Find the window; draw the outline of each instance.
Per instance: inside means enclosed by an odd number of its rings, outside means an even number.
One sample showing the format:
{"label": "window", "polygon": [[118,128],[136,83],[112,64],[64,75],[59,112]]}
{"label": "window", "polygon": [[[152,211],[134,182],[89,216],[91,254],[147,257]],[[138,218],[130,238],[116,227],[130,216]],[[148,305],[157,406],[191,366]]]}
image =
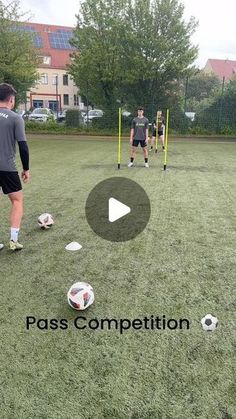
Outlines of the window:
{"label": "window", "polygon": [[68,105],[69,105],[69,95],[68,94],[64,94],[63,97],[63,101],[65,106]]}
{"label": "window", "polygon": [[58,78],[58,74],[53,74],[52,77],[52,84],[54,85],[58,85],[58,80],[59,82]]}
{"label": "window", "polygon": [[41,79],[41,84],[48,84],[48,74],[47,73],[43,73],[42,75],[41,73],[41,78],[40,81]]}
{"label": "window", "polygon": [[52,64],[51,63],[51,57],[49,56],[43,56],[43,64],[48,65]]}
{"label": "window", "polygon": [[49,109],[50,109],[55,112],[57,112],[57,108],[59,111],[58,105],[58,101],[50,100],[49,99],[48,105]]}
{"label": "window", "polygon": [[63,84],[64,86],[68,86],[68,76],[69,75],[65,74],[63,76]]}
{"label": "window", "polygon": [[79,106],[79,96],[78,95],[74,95],[74,106]]}
{"label": "window", "polygon": [[42,108],[44,104],[43,105],[43,100],[33,100],[33,108]]}

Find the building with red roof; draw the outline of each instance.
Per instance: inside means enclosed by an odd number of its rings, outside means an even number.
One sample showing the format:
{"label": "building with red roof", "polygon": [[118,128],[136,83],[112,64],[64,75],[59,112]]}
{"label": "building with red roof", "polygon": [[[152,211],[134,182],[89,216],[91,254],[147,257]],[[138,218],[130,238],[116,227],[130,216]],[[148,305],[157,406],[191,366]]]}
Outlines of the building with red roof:
{"label": "building with red roof", "polygon": [[47,107],[55,111],[74,107],[83,108],[78,91],[78,87],[74,84],[72,77],[68,74],[68,66],[71,61],[70,55],[75,49],[71,46],[70,41],[73,35],[73,27],[51,25],[27,22],[22,25],[22,29],[32,35],[35,47],[38,51],[38,55],[41,59],[41,63],[38,68],[39,78],[35,85],[27,94],[27,99],[26,108],[29,109],[39,107]]}
{"label": "building with red roof", "polygon": [[228,60],[229,59],[224,60],[218,59],[208,59],[206,64],[203,70],[207,73],[212,73],[216,75],[219,79],[223,80],[223,77],[226,81],[231,79],[236,73],[236,61]]}

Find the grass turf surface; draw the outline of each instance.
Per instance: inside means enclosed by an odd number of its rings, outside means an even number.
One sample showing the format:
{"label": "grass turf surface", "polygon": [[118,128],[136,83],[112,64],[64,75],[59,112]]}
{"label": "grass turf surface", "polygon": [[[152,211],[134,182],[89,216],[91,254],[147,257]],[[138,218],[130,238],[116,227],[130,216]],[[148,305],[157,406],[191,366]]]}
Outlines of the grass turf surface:
{"label": "grass turf surface", "polygon": [[[49,140],[30,140],[32,181],[24,187],[25,201],[25,213],[20,238],[25,247],[22,252],[12,254],[6,248],[0,252],[1,292],[0,318],[1,324],[0,361],[1,390],[0,399],[2,419],[52,419],[56,418],[101,419],[236,419],[235,390],[235,345],[236,201],[236,143],[169,142],[169,172],[162,173],[163,153],[150,156],[150,169],[143,169],[141,152],[137,158],[137,167],[129,169],[125,166],[129,153],[128,144],[123,145],[122,170],[116,171],[117,144],[113,141],[101,141]],[[89,192],[98,182],[112,176],[124,176],[136,181],[144,188],[150,197],[152,213],[147,228],[131,242],[113,243],[102,240],[92,232],[86,221],[84,207]],[[157,330],[127,331],[121,336],[117,330],[77,330],[72,327],[73,319],[79,314],[67,305],[66,294],[71,284],[80,280],[89,281],[95,288],[95,302],[83,315],[88,318],[141,318],[151,315],[190,319],[190,330]],[[24,319],[30,315],[40,318],[68,319],[68,330],[40,330],[34,327],[27,332]],[[214,313],[219,318],[219,329],[213,333],[203,332],[199,322],[206,313]],[[1,222],[1,241],[8,242],[8,199],[0,200]],[[37,227],[37,216],[46,210],[55,216],[55,226],[49,231],[40,231]],[[83,245],[82,250],[74,254],[64,251],[65,245],[75,239]]]}

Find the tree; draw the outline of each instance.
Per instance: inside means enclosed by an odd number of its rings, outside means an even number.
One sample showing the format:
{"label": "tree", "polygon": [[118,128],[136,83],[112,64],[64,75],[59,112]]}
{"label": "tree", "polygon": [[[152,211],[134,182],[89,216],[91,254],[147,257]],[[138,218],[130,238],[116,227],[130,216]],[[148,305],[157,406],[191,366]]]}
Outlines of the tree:
{"label": "tree", "polygon": [[196,27],[196,22],[192,18],[187,24],[183,18],[184,6],[176,0],[86,0],[82,3],[78,18],[78,24],[74,34],[73,44],[80,52],[73,54],[73,60],[70,71],[82,94],[85,94],[88,87],[89,98],[92,102],[104,108],[114,108],[118,99],[131,106],[139,104],[157,103],[163,107],[170,103],[172,99],[176,100],[176,92],[173,92],[173,83],[181,78],[192,64],[197,54],[197,48],[191,45],[190,38]]}
{"label": "tree", "polygon": [[194,122],[194,126],[207,132],[214,133],[227,134],[231,134],[236,133],[236,77],[227,83],[224,91],[220,92],[214,97],[209,101],[203,101],[201,106],[196,114],[196,117]]}
{"label": "tree", "polygon": [[192,111],[197,111],[202,101],[210,98],[215,96],[220,90],[221,86],[221,82],[218,77],[213,74],[208,74],[203,71],[198,70],[196,73],[188,78],[185,87],[186,102],[187,110]]}
{"label": "tree", "polygon": [[38,58],[33,43],[33,38],[21,29],[22,23],[20,22],[23,17],[19,9],[19,1],[15,0],[5,6],[1,0],[0,3],[0,38],[1,42],[0,47],[0,83],[4,82],[12,84],[16,89],[18,91],[17,102],[24,101],[27,90],[34,84],[37,78],[37,72]]}

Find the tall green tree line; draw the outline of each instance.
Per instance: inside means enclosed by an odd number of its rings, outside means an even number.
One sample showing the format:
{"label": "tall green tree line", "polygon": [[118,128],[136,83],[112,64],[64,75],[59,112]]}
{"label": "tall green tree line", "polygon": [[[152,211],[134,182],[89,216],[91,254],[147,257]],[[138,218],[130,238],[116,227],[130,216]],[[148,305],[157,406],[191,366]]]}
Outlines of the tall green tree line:
{"label": "tall green tree line", "polygon": [[78,24],[74,34],[73,44],[78,50],[74,55],[70,71],[80,89],[81,93],[89,96],[89,100],[99,106],[106,108],[115,107],[117,99],[130,106],[148,103],[158,103],[163,107],[176,100],[175,86],[177,81],[183,78],[197,56],[197,48],[191,44],[191,36],[194,32],[197,24],[193,17],[188,23],[184,19],[184,6],[177,0],[85,0],[82,4],[78,16]]}

